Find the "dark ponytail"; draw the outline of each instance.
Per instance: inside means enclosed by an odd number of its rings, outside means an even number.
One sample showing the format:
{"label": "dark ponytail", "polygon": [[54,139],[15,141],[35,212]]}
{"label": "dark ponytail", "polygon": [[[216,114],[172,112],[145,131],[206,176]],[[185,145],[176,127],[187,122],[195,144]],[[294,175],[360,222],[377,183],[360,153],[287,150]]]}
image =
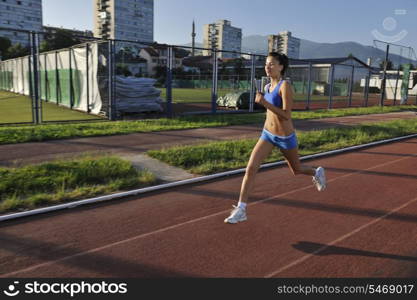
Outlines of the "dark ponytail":
{"label": "dark ponytail", "polygon": [[279,63],[279,64],[283,66],[283,68],[281,72],[281,75],[284,76],[289,66],[289,60],[287,56],[288,55],[278,53],[276,52],[270,52],[268,55],[268,57],[274,57]]}

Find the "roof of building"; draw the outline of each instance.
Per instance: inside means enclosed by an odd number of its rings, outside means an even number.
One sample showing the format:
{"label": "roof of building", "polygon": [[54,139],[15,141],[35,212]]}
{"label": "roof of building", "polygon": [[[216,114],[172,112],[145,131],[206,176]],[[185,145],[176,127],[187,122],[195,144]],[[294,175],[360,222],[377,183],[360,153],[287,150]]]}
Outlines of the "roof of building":
{"label": "roof of building", "polygon": [[184,66],[193,67],[206,68],[210,68],[212,60],[212,56],[191,56],[187,57],[183,60],[183,64]]}
{"label": "roof of building", "polygon": [[[157,45],[159,46],[152,46],[144,48],[143,50],[147,51],[150,56],[154,57],[158,57],[160,56],[160,52],[158,51],[166,49],[168,49],[162,45]],[[174,52],[175,58],[183,58],[187,57],[190,53],[190,52],[184,49],[180,48],[174,48]]]}
{"label": "roof of building", "polygon": [[290,57],[290,65],[303,65],[307,64],[311,62],[313,64],[330,64],[328,65],[335,64],[342,64],[350,60],[352,60],[367,68],[371,67],[364,62],[353,56],[348,56],[350,57],[344,57],[328,58],[324,58],[304,59],[291,59]]}
{"label": "roof of building", "polygon": [[182,48],[174,48],[174,53],[176,58],[184,58],[189,56],[190,55],[190,51],[187,50]]}
{"label": "roof of building", "polygon": [[159,57],[159,53],[153,48],[151,47],[147,47],[142,49],[147,52],[151,57]]}

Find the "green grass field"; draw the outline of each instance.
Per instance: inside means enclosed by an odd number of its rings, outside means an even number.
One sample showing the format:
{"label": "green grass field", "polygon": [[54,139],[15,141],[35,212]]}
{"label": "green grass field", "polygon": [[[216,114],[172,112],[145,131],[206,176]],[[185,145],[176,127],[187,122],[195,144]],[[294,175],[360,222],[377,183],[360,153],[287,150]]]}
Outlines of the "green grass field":
{"label": "green grass field", "polygon": [[[31,101],[29,97],[8,92],[0,91],[0,124],[17,123],[28,123],[33,122],[32,118]],[[99,117],[85,113],[69,109],[65,107],[58,106],[54,103],[42,102],[42,119],[44,122],[53,121],[78,121],[99,119]],[[207,103],[211,102],[211,89],[173,89],[173,101],[176,103]],[[228,93],[234,91],[229,89],[221,89],[219,92],[219,96],[223,96]],[[313,96],[311,100],[327,100],[328,96]],[[296,101],[305,101],[305,95],[296,95]],[[165,99],[166,95],[166,90],[162,89],[161,99]],[[345,97],[342,101],[346,101]]]}
{"label": "green grass field", "polygon": [[[0,124],[7,123],[19,123],[32,122],[31,100],[28,96],[20,95],[4,91],[0,91]],[[43,121],[70,121],[90,120],[99,119],[99,117],[85,113],[76,111],[63,107],[58,106],[52,103],[42,102],[43,114]]]}

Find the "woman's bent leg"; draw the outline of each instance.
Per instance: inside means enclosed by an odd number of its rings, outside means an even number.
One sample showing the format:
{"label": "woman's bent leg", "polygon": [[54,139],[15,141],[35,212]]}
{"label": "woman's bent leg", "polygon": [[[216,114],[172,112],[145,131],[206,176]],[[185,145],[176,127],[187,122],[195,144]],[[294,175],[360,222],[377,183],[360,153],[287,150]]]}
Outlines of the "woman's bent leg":
{"label": "woman's bent leg", "polygon": [[315,174],[315,168],[310,166],[302,165],[299,159],[298,149],[297,147],[289,150],[281,149],[280,149],[286,160],[289,167],[294,175],[301,175],[299,174],[314,176]]}

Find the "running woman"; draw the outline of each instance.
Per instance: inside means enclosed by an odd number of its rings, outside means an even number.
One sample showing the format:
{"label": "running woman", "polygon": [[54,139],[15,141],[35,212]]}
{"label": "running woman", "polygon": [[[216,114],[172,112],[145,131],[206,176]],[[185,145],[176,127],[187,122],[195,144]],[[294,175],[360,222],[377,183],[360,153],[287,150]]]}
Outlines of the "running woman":
{"label": "running woman", "polygon": [[291,117],[291,113],[293,102],[293,95],[292,88],[289,82],[283,80],[286,71],[289,65],[289,61],[287,55],[270,52],[266,61],[265,70],[267,75],[270,79],[270,84],[266,85],[264,94],[258,91],[256,95],[255,102],[264,106],[267,110],[266,119],[262,134],[251,154],[242,183],[238,205],[234,207],[229,217],[227,217],[223,222],[233,224],[247,220],[246,207],[248,202],[249,194],[252,189],[256,174],[263,160],[270,154],[274,147],[278,147],[285,159],[294,176],[299,175],[310,175],[318,191],[323,191],[326,187],[326,181],[325,172],[323,167],[314,168],[309,166],[302,165],[299,159],[297,138]]}

